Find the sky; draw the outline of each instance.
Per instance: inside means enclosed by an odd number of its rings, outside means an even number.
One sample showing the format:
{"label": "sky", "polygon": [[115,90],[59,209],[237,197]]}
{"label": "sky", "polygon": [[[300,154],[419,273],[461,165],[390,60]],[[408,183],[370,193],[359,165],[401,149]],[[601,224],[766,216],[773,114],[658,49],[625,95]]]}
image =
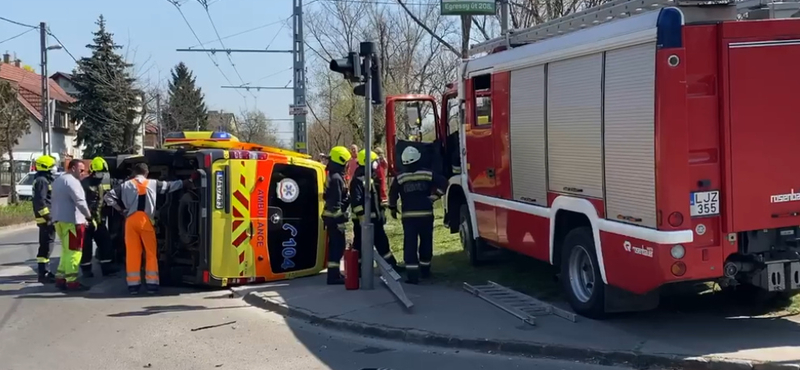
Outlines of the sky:
{"label": "sky", "polygon": [[[117,43],[124,46],[120,53],[127,54],[127,59],[135,64],[137,72],[144,79],[151,81],[166,81],[170,75],[170,69],[182,61],[193,71],[198,86],[202,88],[208,109],[237,113],[256,107],[264,112],[268,117],[279,120],[290,119],[289,106],[292,102],[292,90],[265,90],[248,92],[244,90],[222,89],[222,85],[285,86],[292,80],[292,54],[274,53],[234,53],[230,55],[241,77],[224,54],[217,53],[214,59],[230,81],[226,80],[207,54],[202,52],[176,52],[178,48],[199,47],[198,43],[178,10],[166,0],[26,0],[8,2],[0,7],[0,17],[35,26],[46,21],[50,30],[76,59],[88,55],[90,51],[84,46],[92,42],[92,33],[97,29],[96,20],[102,14]],[[208,0],[210,14],[227,49],[262,49],[291,50],[291,18],[292,0]],[[0,53],[8,52],[40,72],[39,31],[35,30],[9,41],[1,42],[23,32],[27,28],[0,20]],[[195,0],[183,0],[182,12],[206,48],[222,48],[203,7]],[[64,50],[53,50],[48,53],[48,75],[58,71],[71,72],[76,64]],[[276,121],[281,139],[290,142],[292,137],[292,122]],[[258,27],[262,28],[233,37],[225,37]],[[57,42],[50,37],[49,44],[53,45]]]}

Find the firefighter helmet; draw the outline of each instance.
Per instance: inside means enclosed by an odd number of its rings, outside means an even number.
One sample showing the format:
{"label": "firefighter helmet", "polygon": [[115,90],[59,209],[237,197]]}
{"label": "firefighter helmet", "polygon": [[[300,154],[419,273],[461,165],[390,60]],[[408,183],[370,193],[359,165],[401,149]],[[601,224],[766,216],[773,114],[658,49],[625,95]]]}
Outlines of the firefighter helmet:
{"label": "firefighter helmet", "polygon": [[95,157],[91,162],[90,167],[90,171],[94,173],[101,172],[108,172],[108,166],[106,161],[101,157]]}
{"label": "firefighter helmet", "polygon": [[49,155],[44,155],[37,158],[35,162],[35,167],[37,171],[52,171],[56,164],[56,159]]}
{"label": "firefighter helmet", "polygon": [[350,160],[352,156],[348,149],[343,146],[336,146],[331,149],[330,154],[330,160],[337,164],[344,165]]}
{"label": "firefighter helmet", "polygon": [[[363,149],[357,153],[357,158],[359,166],[363,166],[365,165],[366,155],[366,151],[367,150]],[[371,151],[371,162],[376,161],[378,158],[378,154],[373,151]]]}
{"label": "firefighter helmet", "polygon": [[404,149],[401,155],[401,158],[403,165],[409,165],[415,163],[420,160],[421,156],[420,152],[417,148],[410,146]]}

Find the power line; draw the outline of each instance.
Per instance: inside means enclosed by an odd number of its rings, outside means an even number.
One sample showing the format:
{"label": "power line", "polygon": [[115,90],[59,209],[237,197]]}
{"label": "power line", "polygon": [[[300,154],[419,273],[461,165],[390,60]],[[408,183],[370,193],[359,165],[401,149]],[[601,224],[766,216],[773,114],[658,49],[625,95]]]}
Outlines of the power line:
{"label": "power line", "polygon": [[[395,5],[399,6],[400,4],[395,1],[381,0],[323,0],[326,1],[336,3],[342,3],[365,4],[390,5]],[[405,2],[404,0],[403,4],[408,5],[417,5],[421,6],[436,5],[439,3],[438,1],[425,3],[426,2]]]}
{"label": "power line", "polygon": [[0,40],[0,44],[13,40],[26,34],[30,32],[36,30],[33,28],[30,29],[16,35],[1,41]]}
{"label": "power line", "polygon": [[78,63],[78,61],[63,43],[57,38],[57,36],[48,29],[47,31],[48,35],[49,35],[55,39],[56,41],[68,55],[72,58],[75,63]]}
{"label": "power line", "polygon": [[289,67],[289,68],[279,71],[276,72],[260,78],[256,80],[243,84],[242,87],[245,87],[254,83],[259,82],[270,77],[276,76],[276,75],[287,72],[292,70],[292,67]]}
{"label": "power line", "polygon": [[[207,1],[199,0],[204,7],[208,18],[217,37],[219,42],[223,49],[227,49],[224,43],[212,18],[208,9],[208,5]],[[243,85],[244,81],[235,64],[232,59],[231,55],[228,53],[226,53],[226,56],[238,77]],[[251,93],[251,94],[255,99],[255,95]]]}
{"label": "power line", "polygon": [[[225,40],[237,36],[261,29],[271,26],[276,24],[283,23],[292,16],[273,22],[265,24],[252,28],[232,34],[215,40],[207,41],[204,43],[210,43],[215,42],[221,40]],[[198,46],[202,46],[202,44],[197,44],[188,48],[194,48]]]}
{"label": "power line", "polygon": [[[185,23],[188,27],[195,38],[201,46],[205,48],[203,42],[201,41],[186,17],[180,8],[180,6],[176,0],[166,0],[170,3],[178,10]],[[229,84],[233,85],[233,84],[210,53],[205,53]],[[238,91],[237,92],[240,96],[246,100],[245,95]]]}
{"label": "power line", "polygon": [[26,27],[37,29],[39,27],[23,23],[6,18],[2,17],[0,17],[0,21],[1,20],[17,25],[21,26]]}

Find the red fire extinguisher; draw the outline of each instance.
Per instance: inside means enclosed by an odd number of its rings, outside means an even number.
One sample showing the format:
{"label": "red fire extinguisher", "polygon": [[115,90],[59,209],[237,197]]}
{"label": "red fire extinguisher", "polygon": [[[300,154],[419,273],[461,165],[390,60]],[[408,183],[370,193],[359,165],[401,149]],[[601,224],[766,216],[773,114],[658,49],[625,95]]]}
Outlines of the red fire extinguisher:
{"label": "red fire extinguisher", "polygon": [[344,254],[345,274],[345,286],[346,290],[355,290],[359,289],[359,273],[360,267],[358,263],[359,256],[359,252],[351,247],[350,247],[345,250]]}

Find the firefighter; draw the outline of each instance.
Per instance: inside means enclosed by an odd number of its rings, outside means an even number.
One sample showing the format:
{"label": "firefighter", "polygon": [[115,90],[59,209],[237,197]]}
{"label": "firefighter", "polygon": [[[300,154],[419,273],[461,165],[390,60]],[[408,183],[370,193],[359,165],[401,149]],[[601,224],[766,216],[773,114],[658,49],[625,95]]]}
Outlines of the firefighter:
{"label": "firefighter", "polygon": [[404,232],[404,258],[407,275],[406,283],[415,284],[419,282],[420,275],[424,278],[430,277],[430,272],[433,249],[433,203],[441,196],[446,185],[446,179],[419,165],[421,154],[415,147],[409,146],[402,151],[401,158],[404,169],[391,183],[389,198],[389,207],[392,217],[397,219],[397,202],[399,197],[402,202],[402,221]]}
{"label": "firefighter", "polygon": [[94,224],[89,224],[84,239],[81,266],[83,277],[93,277],[92,266],[93,250],[92,246],[93,240],[97,247],[97,255],[103,276],[109,276],[116,272],[112,265],[113,253],[109,231],[107,225],[109,210],[104,201],[104,194],[112,189],[112,182],[109,172],[107,163],[102,157],[95,157],[90,163],[90,174],[81,181],[86,195],[86,200],[93,215]]}
{"label": "firefighter", "polygon": [[80,179],[85,170],[85,164],[80,160],[70,160],[67,171],[53,181],[52,208],[52,220],[55,224],[55,228],[62,245],[60,261],[56,274],[56,287],[70,291],[86,290],[87,288],[78,282],[79,265],[82,257],[83,240],[87,224],[94,222],[86,201],[84,192]]}
{"label": "firefighter", "polygon": [[345,167],[350,161],[352,156],[348,149],[342,146],[336,146],[331,149],[328,163],[326,167],[327,177],[324,194],[325,205],[322,215],[328,238],[327,285],[338,285],[344,283],[340,270],[340,261],[343,255],[345,246],[345,228],[347,220],[346,210],[348,205],[345,178]]}
{"label": "firefighter", "polygon": [[48,155],[44,155],[37,158],[35,162],[36,173],[32,188],[32,192],[33,210],[36,223],[38,227],[38,238],[39,246],[37,255],[38,275],[38,280],[42,283],[52,283],[55,277],[49,269],[50,258],[53,248],[55,237],[55,228],[52,221],[50,212],[52,183],[54,179],[54,174],[56,163],[56,158]]}
{"label": "firefighter", "polygon": [[142,250],[145,255],[145,281],[146,289],[149,294],[155,294],[159,288],[159,278],[156,236],[153,216],[156,209],[156,198],[158,194],[164,194],[193,186],[191,180],[178,180],[166,182],[148,179],[149,169],[145,163],[139,163],[133,166],[134,177],[115,187],[104,195],[105,202],[119,212],[125,215],[126,279],[130,295],[136,295],[140,292],[141,282]]}
{"label": "firefighter", "polygon": [[350,197],[352,213],[352,219],[354,227],[354,236],[353,247],[359,251],[359,266],[361,259],[361,239],[362,235],[361,222],[365,216],[364,202],[365,197],[369,196],[371,200],[371,219],[373,224],[374,236],[374,245],[379,253],[394,269],[398,269],[397,262],[390,249],[388,237],[385,232],[384,225],[386,221],[384,209],[375,188],[376,181],[379,177],[377,172],[379,156],[374,152],[371,153],[371,163],[373,171],[373,178],[369,183],[369,191],[368,195],[365,185],[365,168],[366,150],[361,150],[357,156],[358,166],[354,173],[354,177],[350,183]]}

